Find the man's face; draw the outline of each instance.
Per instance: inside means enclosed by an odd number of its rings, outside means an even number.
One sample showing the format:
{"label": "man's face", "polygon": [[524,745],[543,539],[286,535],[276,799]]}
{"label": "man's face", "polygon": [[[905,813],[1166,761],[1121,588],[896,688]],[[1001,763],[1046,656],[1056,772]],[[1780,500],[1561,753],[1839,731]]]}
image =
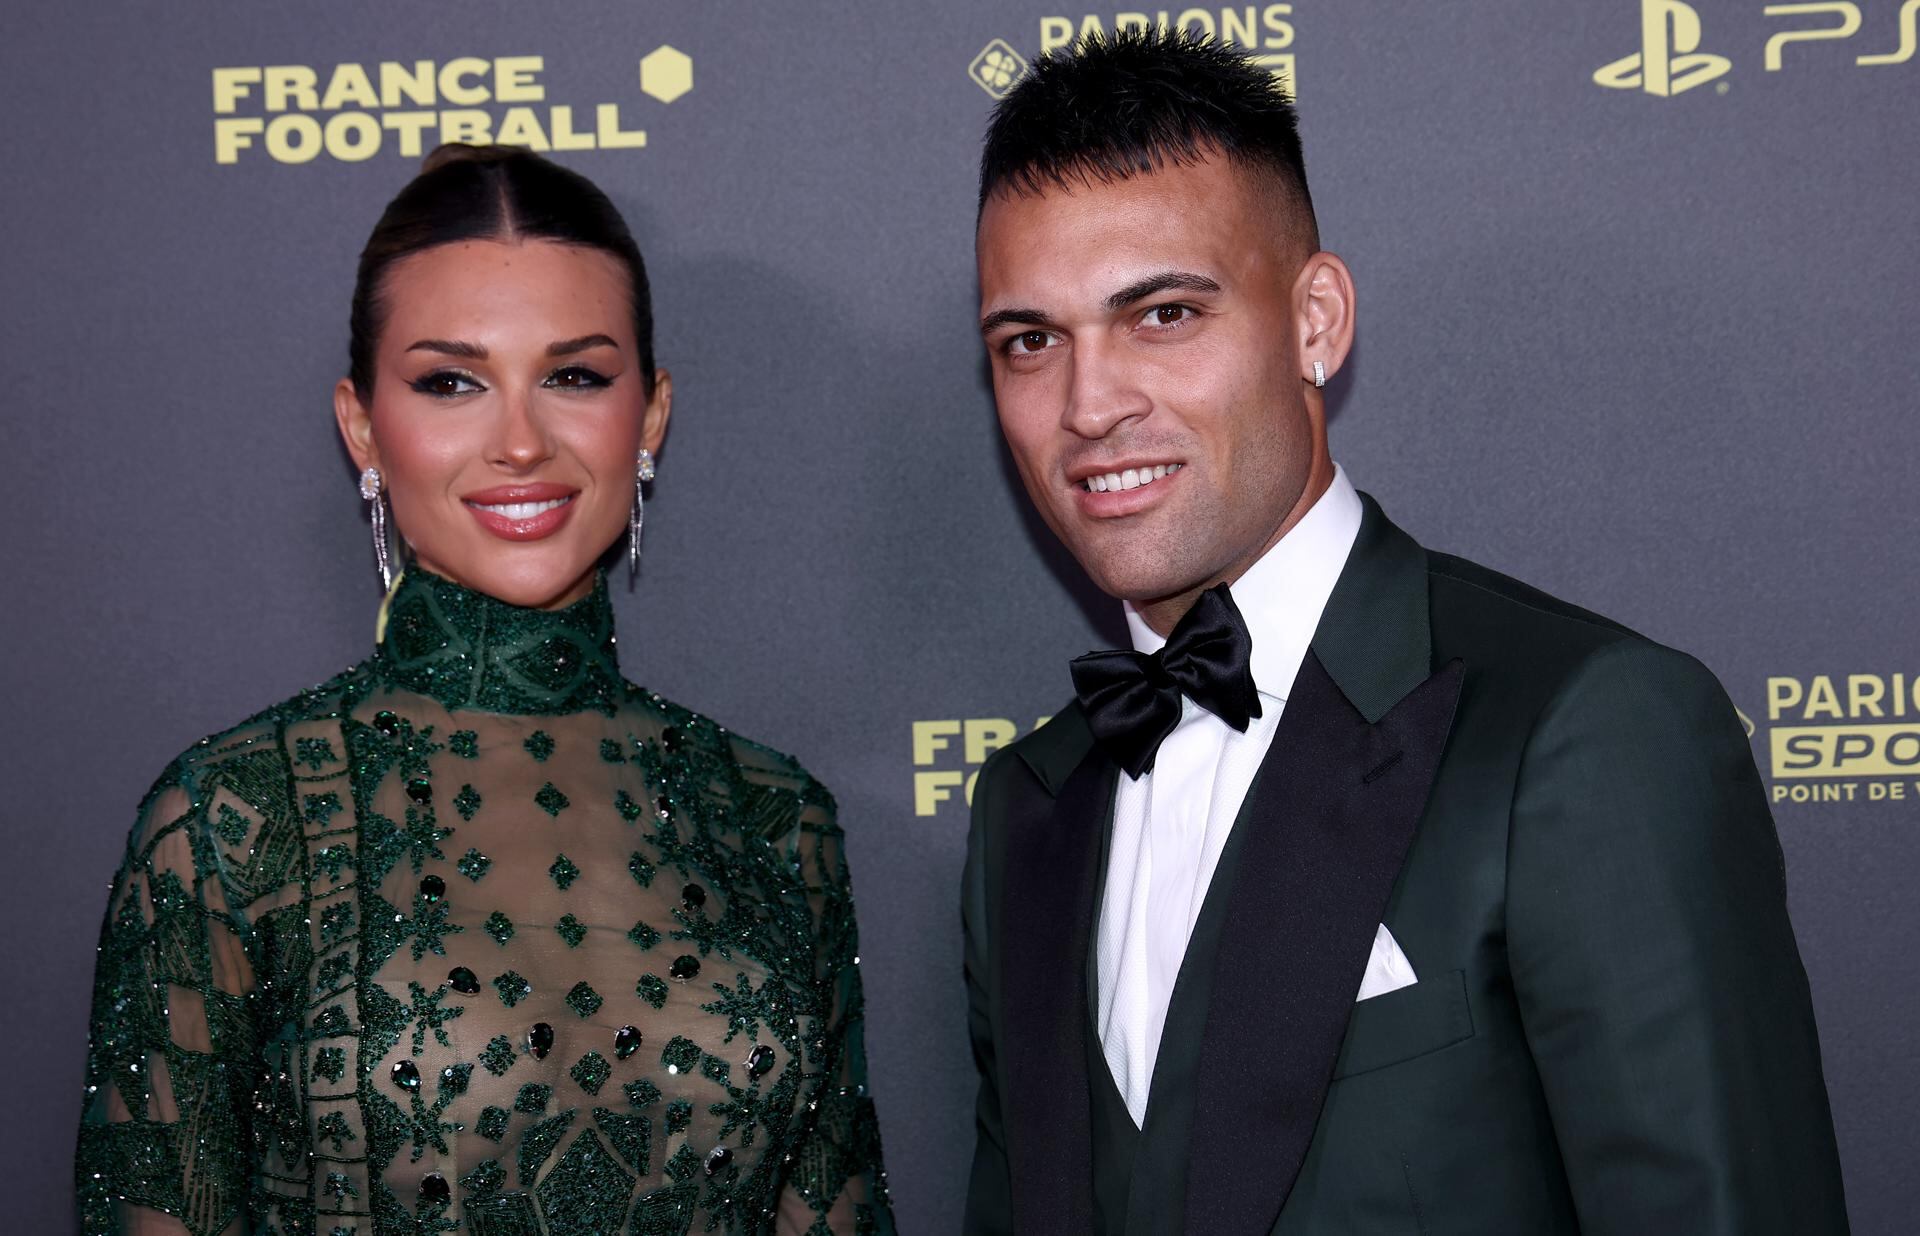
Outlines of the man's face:
{"label": "man's face", "polygon": [[1239,575],[1279,537],[1308,483],[1320,437],[1303,393],[1295,285],[1306,252],[1289,238],[1277,191],[1259,175],[1215,157],[1194,165],[1026,196],[996,192],[982,214],[977,239],[983,337],[990,355],[999,420],[1026,487],[1043,518],[1104,592],[1138,603],[1164,599]]}

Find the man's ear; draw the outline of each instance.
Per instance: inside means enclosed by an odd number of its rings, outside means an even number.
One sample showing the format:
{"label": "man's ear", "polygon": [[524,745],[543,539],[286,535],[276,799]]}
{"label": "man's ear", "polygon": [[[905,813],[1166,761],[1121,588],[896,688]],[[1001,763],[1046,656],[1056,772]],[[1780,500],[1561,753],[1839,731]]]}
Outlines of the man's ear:
{"label": "man's ear", "polygon": [[1352,275],[1339,256],[1323,251],[1310,255],[1297,278],[1293,292],[1302,380],[1313,383],[1315,379],[1314,362],[1320,362],[1325,379],[1338,372],[1351,350],[1355,328],[1355,292]]}
{"label": "man's ear", "polygon": [[339,433],[357,471],[379,466],[378,455],[373,439],[370,409],[364,405],[353,383],[349,378],[342,378],[336,384],[333,394],[334,412]]}
{"label": "man's ear", "polygon": [[653,391],[643,412],[641,439],[642,447],[657,456],[662,448],[671,414],[673,392],[671,374],[666,368],[657,368]]}

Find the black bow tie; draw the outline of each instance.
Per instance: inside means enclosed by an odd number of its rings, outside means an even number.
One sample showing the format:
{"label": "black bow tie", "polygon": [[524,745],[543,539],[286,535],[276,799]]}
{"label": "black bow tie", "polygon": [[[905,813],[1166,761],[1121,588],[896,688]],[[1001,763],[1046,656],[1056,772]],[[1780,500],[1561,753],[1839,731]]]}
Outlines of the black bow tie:
{"label": "black bow tie", "polygon": [[1261,712],[1249,665],[1251,638],[1225,583],[1206,589],[1174,629],[1163,649],[1150,655],[1131,650],[1096,651],[1072,660],[1071,670],[1078,698],[1096,738],[1132,779],[1152,769],[1158,748],[1180,721],[1182,693],[1240,732]]}

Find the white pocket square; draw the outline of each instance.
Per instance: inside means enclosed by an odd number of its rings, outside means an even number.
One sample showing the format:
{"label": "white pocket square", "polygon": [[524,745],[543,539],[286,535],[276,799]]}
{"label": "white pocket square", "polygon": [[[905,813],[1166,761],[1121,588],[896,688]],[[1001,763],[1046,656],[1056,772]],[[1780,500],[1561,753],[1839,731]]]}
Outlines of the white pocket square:
{"label": "white pocket square", "polygon": [[1356,1002],[1367,1000],[1417,983],[1417,978],[1411,965],[1384,924],[1378,928]]}

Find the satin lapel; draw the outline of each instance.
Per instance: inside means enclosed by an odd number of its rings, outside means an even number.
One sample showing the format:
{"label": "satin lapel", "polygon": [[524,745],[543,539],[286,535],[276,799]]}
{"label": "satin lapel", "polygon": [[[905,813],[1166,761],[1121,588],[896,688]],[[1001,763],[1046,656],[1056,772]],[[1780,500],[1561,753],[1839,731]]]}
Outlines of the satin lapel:
{"label": "satin lapel", "polygon": [[[1447,737],[1462,681],[1462,663],[1454,661],[1413,690],[1370,726],[1311,651],[1303,664],[1236,829],[1247,829],[1226,911],[1201,1046],[1184,1204],[1185,1230],[1231,1236],[1269,1232],[1280,1214],[1314,1132],[1375,935],[1421,814]],[[1227,1151],[1218,1138],[1231,1135],[1234,1149]]]}
{"label": "satin lapel", "polygon": [[1083,759],[1050,799],[1036,789],[1011,806],[1006,822],[1002,906],[995,932],[999,943],[1001,1045],[1006,1057],[1008,1137],[1013,1211],[1017,1232],[1037,1234],[1089,1232],[1093,1222],[1090,1092],[1087,1048],[1089,993],[1086,975],[1105,816],[1110,810],[1117,768],[1097,750]]}

